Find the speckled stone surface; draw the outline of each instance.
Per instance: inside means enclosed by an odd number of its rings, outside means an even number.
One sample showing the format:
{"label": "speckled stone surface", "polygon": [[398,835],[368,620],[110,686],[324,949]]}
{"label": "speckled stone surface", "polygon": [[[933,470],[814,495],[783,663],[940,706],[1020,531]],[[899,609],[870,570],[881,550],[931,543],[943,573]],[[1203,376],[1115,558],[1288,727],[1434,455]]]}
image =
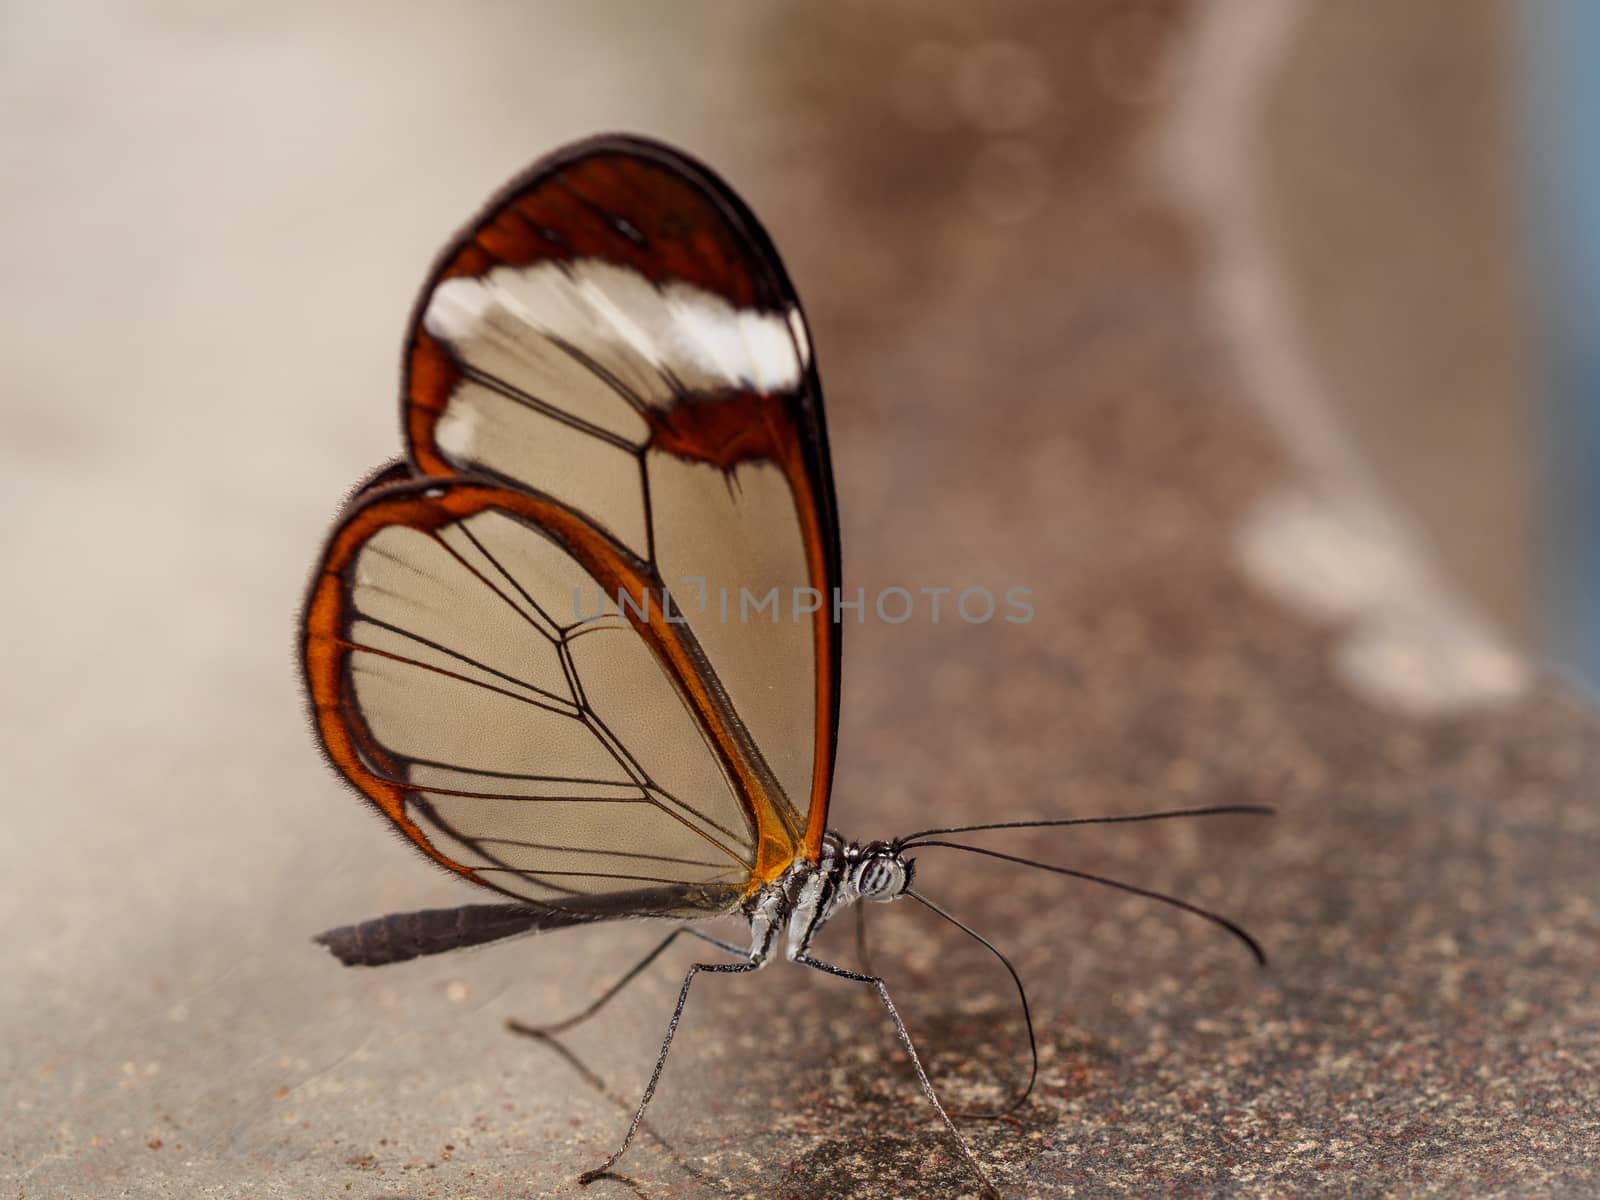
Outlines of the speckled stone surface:
{"label": "speckled stone surface", "polygon": [[[962,1123],[1007,1196],[1589,1196],[1600,1190],[1599,720],[1560,684],[1537,678],[1522,697],[1455,715],[1404,716],[1363,699],[1336,670],[1337,626],[1298,615],[1248,582],[1237,564],[1237,532],[1254,505],[1299,477],[1212,329],[1195,226],[1135,153],[1165,98],[1147,41],[1183,36],[1176,9],[1149,7],[1147,24],[1105,34],[1106,5],[1011,12],[997,33],[945,13],[930,38],[1010,38],[988,69],[998,89],[1027,63],[1051,80],[1049,109],[1025,135],[1005,129],[1016,96],[921,126],[904,115],[942,51],[905,62],[904,30],[772,12],[758,36],[828,70],[793,67],[748,87],[770,117],[733,175],[771,225],[807,301],[825,376],[851,586],[1029,586],[1036,615],[1029,624],[869,623],[849,629],[834,825],[851,837],[880,837],[939,822],[1132,812],[1171,805],[1270,802],[1279,817],[997,836],[990,844],[1169,891],[1244,920],[1272,954],[1265,971],[1216,929],[1139,899],[942,850],[922,852],[918,885],[1009,952],[1030,989],[1043,1064],[1034,1098],[1012,1119]],[[206,370],[132,379],[155,428],[123,412],[102,442],[82,405],[39,423],[3,459],[45,524],[17,534],[41,572],[11,604],[53,637],[14,647],[5,738],[20,837],[4,846],[0,1190],[19,1197],[502,1198],[580,1195],[574,1176],[608,1154],[647,1075],[687,949],[558,1049],[508,1035],[502,1021],[565,1016],[652,944],[648,929],[586,930],[377,971],[342,971],[307,939],[319,929],[383,912],[474,899],[397,845],[318,765],[301,722],[287,643],[297,587],[342,484],[392,451],[387,364],[426,246],[383,277],[329,289],[359,305],[383,292],[355,364],[339,374],[341,345],[318,340],[321,276],[303,259],[258,314],[273,345],[298,344],[333,374],[327,388],[267,359],[230,418],[207,406]],[[973,1180],[928,1111],[879,1007],[863,990],[785,966],[698,984],[645,1135],[594,1196],[937,1197],[973,1194]],[[992,1106],[1022,1077],[1026,1044],[1009,981],[980,948],[907,903],[871,912],[873,950],[951,1108]],[[129,616],[110,629],[75,547],[110,527]],[[200,425],[238,457],[179,454],[173,430]],[[253,340],[222,315],[218,362],[243,371]],[[426,212],[446,225],[477,198],[445,190]],[[649,95],[605,114],[647,127]],[[847,928],[828,931],[826,949],[849,960]]]}

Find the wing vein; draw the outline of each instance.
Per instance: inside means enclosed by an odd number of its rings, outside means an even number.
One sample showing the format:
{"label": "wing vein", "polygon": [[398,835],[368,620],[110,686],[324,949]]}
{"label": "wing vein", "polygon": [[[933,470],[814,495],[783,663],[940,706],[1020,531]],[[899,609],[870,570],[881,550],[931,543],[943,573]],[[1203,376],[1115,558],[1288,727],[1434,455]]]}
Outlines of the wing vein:
{"label": "wing vein", "polygon": [[341,638],[336,640],[335,644],[351,651],[371,654],[400,663],[417,667],[567,718],[582,721],[581,713],[563,709],[517,693],[508,689],[495,686],[437,665],[371,646]]}
{"label": "wing vein", "polygon": [[[636,453],[638,448],[634,443],[623,437],[524,391],[501,377],[461,362],[458,366],[464,377],[536,412],[630,453]],[[541,335],[558,347],[566,349],[563,343],[540,330]]]}
{"label": "wing vein", "polygon": [[[544,876],[554,876],[576,878],[591,878],[645,882],[676,886],[683,886],[688,880],[630,874],[568,870],[545,870],[529,871],[521,868],[495,866],[474,868],[480,872],[509,872],[541,884]],[[551,883],[543,886],[559,887]]]}
{"label": "wing vein", "polygon": [[[459,772],[466,774],[531,782],[568,783],[617,787],[640,786],[625,780],[610,780],[560,775],[546,775],[501,771],[484,768],[470,767],[455,763],[405,756],[405,760],[411,764]],[[417,786],[414,782],[407,780],[389,780],[408,787]]]}
{"label": "wing vein", "polygon": [[628,858],[718,869],[726,869],[726,864],[666,855],[659,855],[640,852],[601,849],[596,847],[566,846],[534,842],[511,838],[492,836],[482,836],[477,841],[532,849],[599,856]]}
{"label": "wing vein", "polygon": [[571,698],[558,695],[551,691],[503,671],[425,637],[415,632],[362,613],[361,620],[438,651],[458,661],[517,686],[546,697],[558,703],[576,709],[576,705]]}
{"label": "wing vein", "polygon": [[[435,533],[432,537],[442,546],[492,593],[515,612],[518,616],[553,644],[559,644],[559,638],[544,629],[457,551]],[[464,520],[455,525],[507,580],[537,613],[558,632],[561,628],[532,597],[527,594],[510,574],[473,534]]]}
{"label": "wing vein", "polygon": [[656,807],[747,869],[754,870],[753,862],[737,852],[707,831],[647,793],[653,791],[690,813],[710,827],[737,843],[740,836],[662,788],[640,765],[632,753],[612,731],[590,704],[584,691],[580,674],[572,658],[565,638],[558,648],[564,670],[578,702],[580,718],[618,763],[623,770],[633,777]]}

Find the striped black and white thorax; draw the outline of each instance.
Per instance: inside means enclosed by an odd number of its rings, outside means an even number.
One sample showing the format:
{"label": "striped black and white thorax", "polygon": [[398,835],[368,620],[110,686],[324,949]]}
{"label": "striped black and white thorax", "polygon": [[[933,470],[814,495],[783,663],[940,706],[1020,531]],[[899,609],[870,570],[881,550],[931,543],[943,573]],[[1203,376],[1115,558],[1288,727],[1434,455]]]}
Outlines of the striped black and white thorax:
{"label": "striped black and white thorax", "polygon": [[896,844],[879,841],[863,843],[846,842],[837,832],[826,832],[817,863],[797,860],[781,878],[754,895],[748,907],[751,930],[750,961],[761,965],[767,960],[779,933],[787,929],[786,959],[793,961],[806,955],[815,936],[830,919],[850,905],[861,901],[890,902],[906,894],[914,876],[914,865]]}

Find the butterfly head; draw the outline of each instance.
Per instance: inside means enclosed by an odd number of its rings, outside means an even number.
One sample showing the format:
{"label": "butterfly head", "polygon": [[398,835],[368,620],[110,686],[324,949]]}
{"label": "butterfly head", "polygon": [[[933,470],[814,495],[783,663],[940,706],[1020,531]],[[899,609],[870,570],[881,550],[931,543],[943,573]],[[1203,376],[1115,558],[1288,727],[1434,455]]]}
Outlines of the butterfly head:
{"label": "butterfly head", "polygon": [[849,883],[860,899],[879,902],[887,902],[898,898],[909,888],[914,874],[914,863],[906,858],[897,846],[884,842],[870,842],[863,845],[852,845],[846,849],[846,872]]}

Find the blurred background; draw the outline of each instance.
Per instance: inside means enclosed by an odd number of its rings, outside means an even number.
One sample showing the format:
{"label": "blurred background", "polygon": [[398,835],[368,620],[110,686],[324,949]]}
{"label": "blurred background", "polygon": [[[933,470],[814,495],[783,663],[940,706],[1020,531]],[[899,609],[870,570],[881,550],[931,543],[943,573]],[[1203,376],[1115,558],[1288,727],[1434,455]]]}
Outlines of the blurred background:
{"label": "blurred background", "polygon": [[[956,5],[839,3],[802,18],[781,5],[683,6],[669,15],[629,4],[486,6],[468,22],[346,5],[334,12],[184,4],[10,6],[4,48],[6,186],[6,492],[35,516],[7,535],[48,556],[65,552],[50,524],[83,518],[85,465],[103,488],[133,472],[147,521],[183,522],[195,491],[146,454],[230,464],[206,509],[237,499],[270,538],[285,528],[257,503],[263,488],[307,504],[355,458],[385,454],[389,414],[376,399],[395,355],[391,343],[429,249],[498,180],[543,148],[584,132],[628,125],[686,144],[757,196],[788,244],[836,243],[859,297],[848,336],[869,340],[911,288],[934,283],[941,246],[910,262],[880,234],[896,208],[862,193],[899,187],[950,221],[1050,237],[1044,202],[1074,156],[1093,155],[1096,131],[1074,117],[1074,88],[1099,87],[1136,116],[1167,105],[1179,163],[1214,253],[1246,264],[1257,299],[1219,298],[1218,325],[1247,330],[1259,358],[1294,359],[1293,380],[1263,369],[1267,405],[1319,409],[1436,564],[1498,633],[1592,679],[1600,677],[1593,404],[1596,235],[1591,6],[1580,0],[1407,0],[1379,11],[1324,3],[1109,3],[1069,85],[1046,58]],[[234,645],[242,616],[190,589],[189,635]],[[293,465],[263,451],[265,430],[309,410]],[[823,192],[843,202],[825,231],[806,222]],[[299,288],[315,288],[318,319],[288,322]],[[158,623],[171,611],[164,593],[146,596]]]}
{"label": "blurred background", "polygon": [[[146,1154],[182,1141],[222,1196],[240,1160],[260,1167],[343,1122],[374,1160],[383,1124],[362,1125],[349,1106],[397,1097],[477,1117],[471,1074],[405,1073],[439,1047],[494,1061],[497,1021],[459,1022],[461,1007],[530,1016],[573,969],[549,957],[535,986],[517,954],[354,985],[305,952],[304,937],[327,924],[463,897],[386,839],[311,752],[292,659],[299,593],[331,512],[358,477],[395,453],[398,342],[420,278],[440,243],[508,175],[563,140],[612,128],[655,134],[716,165],[772,230],[814,321],[843,500],[847,577],[867,585],[960,567],[976,579],[1023,579],[1064,600],[1012,660],[865,633],[847,668],[847,782],[891,811],[978,795],[985,769],[1035,796],[1060,779],[1038,747],[1106,734],[1075,770],[1111,772],[1120,736],[1171,750],[1144,782],[1198,788],[1181,713],[1156,694],[1170,673],[1143,676],[1149,708],[1091,716],[1058,705],[1134,677],[1096,654],[1184,654],[1198,642],[1181,593],[1149,620],[1107,606],[1154,564],[1211,554],[1306,620],[1351,630],[1326,646],[1332,674],[1379,710],[1414,717],[1476,712],[1529,686],[1520,649],[1590,681],[1600,680],[1600,298],[1599,9],[1583,0],[1405,0],[1385,5],[1259,0],[633,2],[420,5],[75,0],[5,6],[0,49],[0,153],[6,163],[0,243],[0,533],[10,567],[0,588],[8,829],[0,845],[0,1010],[17,1022],[0,1041],[0,1078],[20,1079],[9,1153],[38,1194],[91,1194],[137,1177]],[[1002,665],[1009,686],[954,773],[919,753]],[[614,1132],[614,1110],[586,1112],[579,1166]],[[1314,788],[1323,768],[1297,749],[1270,768]],[[1073,971],[1103,970],[1122,950],[1087,939]],[[923,722],[897,742],[890,713]]]}

